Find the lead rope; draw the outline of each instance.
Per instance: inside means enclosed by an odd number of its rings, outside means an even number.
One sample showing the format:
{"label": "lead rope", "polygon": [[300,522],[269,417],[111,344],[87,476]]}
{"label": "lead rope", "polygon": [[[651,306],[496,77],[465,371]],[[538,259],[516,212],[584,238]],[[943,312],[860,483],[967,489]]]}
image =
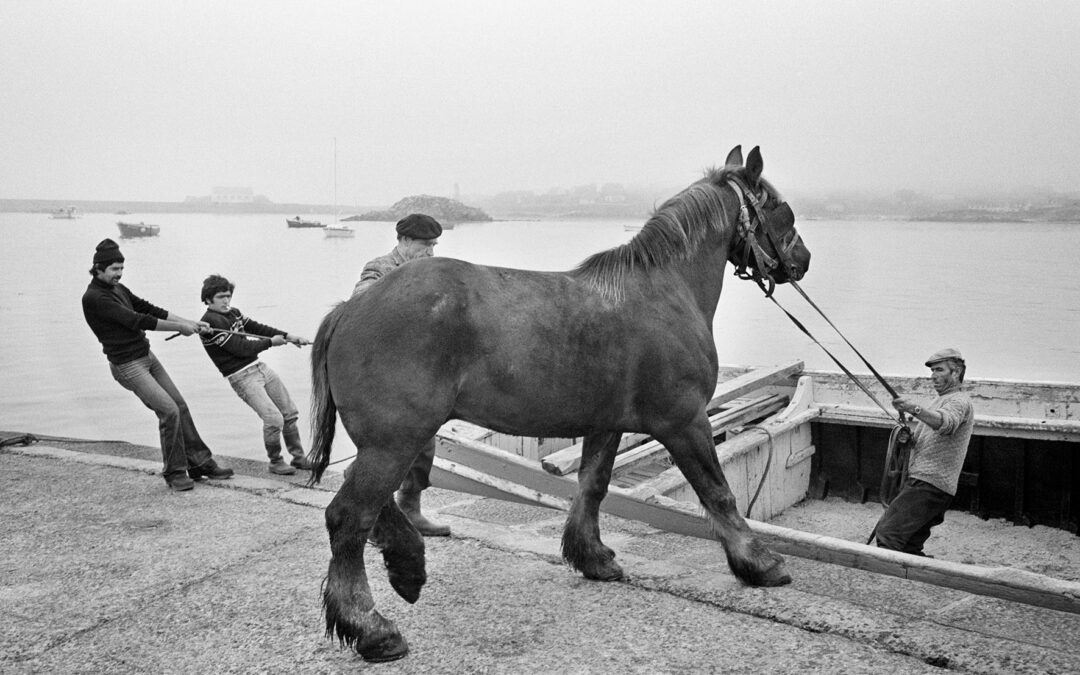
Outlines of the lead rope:
{"label": "lead rope", "polygon": [[[879,489],[879,498],[883,506],[888,506],[907,477],[908,461],[907,447],[911,438],[911,433],[904,413],[899,413],[897,422],[890,434],[885,463]],[[849,378],[891,418],[894,414],[846,367],[795,317],[782,306],[770,292],[765,295],[806,335],[826,353]],[[863,362],[878,381],[893,398],[898,398],[898,393],[893,388],[802,289],[794,279],[787,280],[798,292],[825,320]],[[876,535],[876,524],[865,544],[870,545]]]}
{"label": "lead rope", "polygon": [[[768,297],[795,325],[827,354],[833,361],[861,390],[892,419],[894,411],[889,410],[866,386],[794,316],[779,303],[774,296],[770,295]],[[825,319],[829,324],[863,361],[882,385],[894,398],[898,396],[897,392],[892,388],[847,339],[813,302],[806,295],[792,278],[787,282],[794,286]],[[904,415],[900,414],[899,418],[901,426],[905,423]]]}

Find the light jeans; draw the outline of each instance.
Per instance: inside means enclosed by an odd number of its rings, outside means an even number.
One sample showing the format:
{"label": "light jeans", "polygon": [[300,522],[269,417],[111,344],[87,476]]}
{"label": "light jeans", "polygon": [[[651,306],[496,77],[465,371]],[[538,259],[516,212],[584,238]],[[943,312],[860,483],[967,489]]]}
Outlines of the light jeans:
{"label": "light jeans", "polygon": [[164,368],[151,351],[147,356],[118,365],[110,362],[110,370],[115,380],[125,388],[133,392],[159,418],[159,430],[163,462],[163,474],[167,481],[184,474],[188,468],[201,466],[212,459],[212,454],[197,432],[187,404]]}
{"label": "light jeans", "polygon": [[263,421],[263,434],[264,446],[270,460],[274,461],[281,458],[281,438],[284,437],[286,446],[290,454],[297,458],[302,458],[305,454],[300,438],[297,422],[299,413],[282,381],[270,367],[260,361],[255,363],[228,376],[228,380],[238,396],[254,410]]}

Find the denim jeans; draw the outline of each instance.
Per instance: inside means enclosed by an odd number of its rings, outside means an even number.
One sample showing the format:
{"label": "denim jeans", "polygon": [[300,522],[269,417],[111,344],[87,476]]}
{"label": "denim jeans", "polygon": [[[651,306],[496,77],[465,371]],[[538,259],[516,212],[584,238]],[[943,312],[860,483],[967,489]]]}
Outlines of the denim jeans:
{"label": "denim jeans", "polygon": [[133,393],[158,416],[164,475],[167,479],[183,474],[190,467],[202,466],[212,458],[212,454],[197,432],[187,404],[164,368],[151,351],[147,356],[118,365],[110,362],[110,369],[117,382]]}
{"label": "denim jeans", "polygon": [[299,413],[282,381],[270,367],[259,361],[231,375],[227,379],[239,397],[253,409],[263,421],[263,441],[267,454],[271,461],[281,458],[281,438],[284,437],[286,446],[290,454],[297,458],[305,456],[297,424]]}
{"label": "denim jeans", "polygon": [[944,514],[953,499],[951,495],[921,480],[908,478],[899,492],[889,505],[876,526],[877,546],[916,555],[923,555],[923,545],[929,537],[932,528],[944,522]]}

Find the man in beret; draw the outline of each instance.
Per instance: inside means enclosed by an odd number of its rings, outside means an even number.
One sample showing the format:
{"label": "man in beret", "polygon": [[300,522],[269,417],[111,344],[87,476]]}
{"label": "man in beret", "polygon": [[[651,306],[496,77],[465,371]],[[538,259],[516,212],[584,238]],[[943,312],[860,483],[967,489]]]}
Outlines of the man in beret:
{"label": "man in beret", "polygon": [[931,355],[925,364],[931,371],[930,376],[938,397],[929,403],[920,403],[908,397],[896,397],[892,403],[898,411],[910,414],[917,422],[913,435],[906,479],[878,522],[875,531],[878,547],[924,556],[923,545],[930,535],[931,529],[944,521],[944,514],[955,495],[974,424],[974,410],[969,395],[961,390],[967,366],[959,351],[953,348],[946,348]]}
{"label": "man in beret", "polygon": [[168,374],[152,352],[145,334],[145,330],[172,331],[188,336],[210,329],[207,323],[183,318],[136,296],[120,282],[124,269],[124,257],[115,241],[107,238],[97,245],[89,273],[93,277],[82,298],[83,316],[102,346],[114,378],[122,386],[132,392],[158,416],[163,464],[163,476],[169,488],[175,491],[192,490],[195,481],[203,478],[224,479],[233,475],[233,470],[217,466],[210,450],[199,436],[185,401]]}
{"label": "man in beret", "polygon": [[[393,250],[368,262],[363,268],[360,278],[353,290],[352,297],[357,297],[393,269],[411,260],[431,256],[443,228],[436,219],[424,214],[410,214],[396,223],[397,244]],[[450,530],[448,526],[431,521],[421,513],[420,499],[422,491],[430,486],[430,474],[435,455],[435,443],[433,437],[416,459],[395,495],[396,502],[414,526],[423,536],[450,536]]]}

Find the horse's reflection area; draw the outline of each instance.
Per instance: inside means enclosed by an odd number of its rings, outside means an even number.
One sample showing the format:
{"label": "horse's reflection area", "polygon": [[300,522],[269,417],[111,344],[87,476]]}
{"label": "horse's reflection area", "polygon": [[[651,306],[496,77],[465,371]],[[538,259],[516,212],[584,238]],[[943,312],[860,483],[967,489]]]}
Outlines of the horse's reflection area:
{"label": "horse's reflection area", "polygon": [[371,661],[391,660],[407,654],[407,644],[394,625],[375,610],[362,558],[369,535],[379,542],[392,587],[407,601],[415,602],[426,579],[423,540],[397,507],[391,496],[420,450],[446,421],[459,418],[509,435],[585,438],[577,491],[561,538],[564,558],[588,579],[615,580],[623,576],[613,551],[601,542],[598,522],[599,506],[607,491],[621,433],[645,432],[662,442],[697,494],[724,549],[732,572],[747,585],[772,586],[790,582],[781,558],[758,541],[739,514],[717,458],[705,407],[716,387],[717,359],[711,330],[728,260],[747,275],[767,275],[777,283],[804,276],[811,257],[795,230],[790,209],[762,176],[763,161],[757,147],[744,160],[737,146],[725,163],[659,207],[631,242],[594,255],[568,272],[541,272],[480,266],[449,258],[422,258],[395,269],[366,293],[335,307],[322,322],[312,352],[315,481],[328,466],[337,413],[359,452],[326,513],[332,555],[323,591],[327,630]]}

